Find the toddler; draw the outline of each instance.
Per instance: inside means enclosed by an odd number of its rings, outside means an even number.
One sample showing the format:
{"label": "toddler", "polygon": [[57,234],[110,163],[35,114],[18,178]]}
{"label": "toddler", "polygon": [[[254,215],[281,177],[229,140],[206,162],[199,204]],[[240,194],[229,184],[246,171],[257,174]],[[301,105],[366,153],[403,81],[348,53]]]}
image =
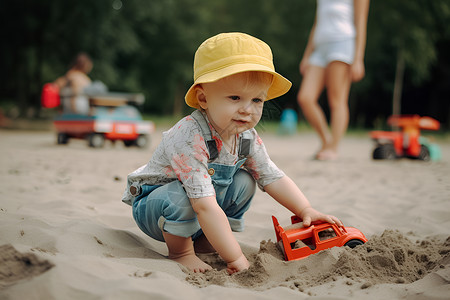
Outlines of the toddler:
{"label": "toddler", "polygon": [[227,264],[228,274],[247,269],[250,265],[231,231],[242,231],[244,227],[243,214],[248,210],[257,185],[293,213],[303,220],[304,226],[308,226],[314,221],[323,221],[342,225],[341,221],[333,216],[323,214],[312,208],[306,198],[292,180],[287,176],[270,160],[263,143],[254,128],[261,118],[264,102],[282,95],[290,89],[291,83],[274,70],[271,48],[262,41],[244,33],[223,33],[208,39],[199,46],[194,59],[194,82],[185,96],[186,103],[197,110],[180,121],[164,134],[161,142],[147,164],[128,175],[128,183],[122,200],[132,206],[133,217],[141,230],[152,238],[167,243],[169,258],[196,272],[204,272],[212,268],[197,257],[195,253],[216,251]]}

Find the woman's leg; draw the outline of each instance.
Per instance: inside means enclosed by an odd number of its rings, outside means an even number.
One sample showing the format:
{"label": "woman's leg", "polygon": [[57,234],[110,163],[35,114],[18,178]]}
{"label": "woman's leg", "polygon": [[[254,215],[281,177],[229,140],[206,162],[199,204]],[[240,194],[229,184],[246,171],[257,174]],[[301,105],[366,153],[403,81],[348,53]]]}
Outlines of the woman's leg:
{"label": "woman's leg", "polygon": [[348,100],[351,82],[350,65],[339,61],[333,61],[327,66],[325,78],[327,94],[330,110],[330,115],[331,139],[325,148],[333,154],[337,155],[338,146],[341,139],[347,130],[349,119],[349,113]]}
{"label": "woman's leg", "polygon": [[319,97],[323,90],[325,85],[325,69],[321,67],[313,65],[310,65],[306,71],[301,83],[297,98],[299,104],[306,119],[318,134],[322,144],[322,151],[326,146],[331,136],[329,131],[326,117],[318,102]]}

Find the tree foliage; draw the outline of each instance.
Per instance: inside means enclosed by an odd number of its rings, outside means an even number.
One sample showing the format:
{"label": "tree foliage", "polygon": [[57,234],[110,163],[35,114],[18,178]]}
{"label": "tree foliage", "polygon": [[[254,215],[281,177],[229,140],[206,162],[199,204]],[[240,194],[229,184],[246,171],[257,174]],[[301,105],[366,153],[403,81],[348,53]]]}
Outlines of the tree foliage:
{"label": "tree foliage", "polygon": [[[276,69],[294,83],[289,93],[271,104],[276,110],[288,106],[296,107],[296,93],[301,80],[298,67],[314,18],[315,0],[251,0],[247,1],[235,0],[75,0],[17,0],[0,2],[1,34],[2,38],[0,62],[1,70],[0,103],[14,103],[24,111],[29,107],[39,108],[39,96],[42,85],[62,75],[73,57],[80,51],[88,52],[94,60],[94,68],[90,76],[95,80],[102,80],[112,91],[143,92],[147,100],[143,108],[146,113],[163,114],[184,113],[189,110],[183,102],[184,94],[192,82],[192,65],[194,52],[202,41],[218,32],[237,31],[246,32],[264,40],[272,47]],[[368,37],[366,52],[366,78],[352,87],[350,103],[352,125],[372,127],[392,113],[392,95],[397,62],[401,58],[405,64],[404,87],[402,95],[402,113],[415,113],[431,115],[450,126],[449,82],[450,76],[450,62],[447,54],[450,47],[450,3],[445,0],[392,0],[372,1],[369,14]]]}

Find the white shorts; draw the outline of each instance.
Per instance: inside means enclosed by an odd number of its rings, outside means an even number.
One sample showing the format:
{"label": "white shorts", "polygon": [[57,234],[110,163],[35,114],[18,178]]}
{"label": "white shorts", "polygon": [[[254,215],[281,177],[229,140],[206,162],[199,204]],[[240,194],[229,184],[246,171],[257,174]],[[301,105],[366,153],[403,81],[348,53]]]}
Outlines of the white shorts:
{"label": "white shorts", "polygon": [[335,61],[340,61],[348,64],[352,64],[354,59],[355,45],[355,39],[349,39],[342,41],[330,42],[318,44],[316,45],[314,50],[310,57],[309,62],[310,64],[325,68],[330,62]]}

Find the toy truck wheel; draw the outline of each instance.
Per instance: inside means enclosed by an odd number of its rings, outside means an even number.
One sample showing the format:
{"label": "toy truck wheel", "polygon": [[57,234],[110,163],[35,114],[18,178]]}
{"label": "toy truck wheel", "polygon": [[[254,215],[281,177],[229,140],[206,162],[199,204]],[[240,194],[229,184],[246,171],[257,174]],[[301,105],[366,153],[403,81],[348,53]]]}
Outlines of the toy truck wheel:
{"label": "toy truck wheel", "polygon": [[105,138],[103,134],[97,133],[92,133],[94,134],[90,134],[88,138],[88,143],[90,147],[97,148],[103,147],[105,142]]}
{"label": "toy truck wheel", "polygon": [[57,138],[57,144],[61,145],[69,143],[68,142],[69,138],[67,134],[65,133],[58,133]]}
{"label": "toy truck wheel", "polygon": [[421,145],[421,149],[419,154],[418,159],[425,161],[430,161],[431,158],[429,148],[427,146],[423,145]]}
{"label": "toy truck wheel", "polygon": [[358,239],[353,239],[349,241],[344,245],[349,247],[351,248],[355,248],[356,246],[363,245],[364,243],[364,242]]}
{"label": "toy truck wheel", "polygon": [[396,153],[393,145],[391,144],[382,144],[384,145],[379,145],[374,149],[373,154],[373,159],[387,159],[392,160],[396,158]]}

